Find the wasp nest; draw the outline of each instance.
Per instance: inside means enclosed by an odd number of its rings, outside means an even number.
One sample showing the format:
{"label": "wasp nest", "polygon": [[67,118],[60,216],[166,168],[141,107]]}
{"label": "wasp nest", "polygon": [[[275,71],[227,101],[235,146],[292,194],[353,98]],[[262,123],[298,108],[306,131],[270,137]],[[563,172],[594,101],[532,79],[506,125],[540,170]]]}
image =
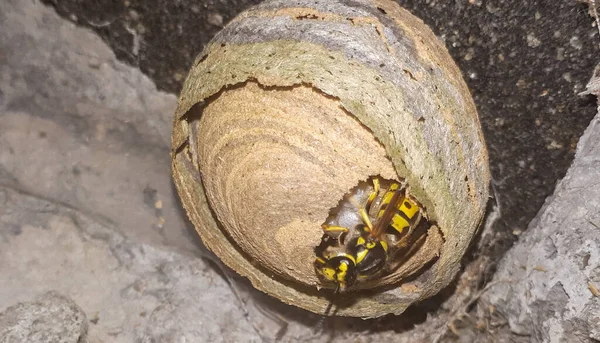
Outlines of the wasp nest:
{"label": "wasp nest", "polygon": [[377,175],[385,179],[401,180],[410,187],[410,194],[422,206],[431,226],[424,243],[410,260],[366,290],[338,294],[344,305],[337,309],[337,315],[371,317],[403,312],[410,304],[433,295],[452,281],[459,269],[461,259],[482,218],[487,201],[489,177],[487,154],[475,107],[460,72],[442,44],[422,22],[390,0],[369,0],[350,2],[329,0],[289,1],[267,1],[235,18],[210,42],[196,60],[184,84],[173,125],[173,175],[183,203],[203,242],[227,265],[249,279],[255,287],[290,304],[321,314],[327,306],[332,292],[323,290],[314,269],[315,249],[324,234],[321,226],[343,198],[362,183]]}

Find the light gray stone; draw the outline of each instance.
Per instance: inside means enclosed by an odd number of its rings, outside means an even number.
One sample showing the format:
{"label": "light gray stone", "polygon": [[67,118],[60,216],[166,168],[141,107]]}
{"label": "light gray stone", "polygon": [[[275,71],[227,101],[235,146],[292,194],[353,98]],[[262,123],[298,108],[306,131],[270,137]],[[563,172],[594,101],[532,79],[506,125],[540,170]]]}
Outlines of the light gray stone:
{"label": "light gray stone", "polygon": [[32,302],[20,303],[5,310],[0,316],[0,343],[81,343],[86,342],[87,326],[87,319],[85,314],[71,299],[56,292],[48,292]]}
{"label": "light gray stone", "polygon": [[15,185],[25,190],[68,204],[75,204],[78,208],[112,222],[121,233],[137,242],[174,247],[178,251],[192,253],[196,250],[170,178],[170,136],[172,116],[176,105],[176,96],[156,90],[154,83],[139,71],[118,61],[111,50],[94,33],[59,18],[53,10],[36,1],[0,0],[0,95],[0,183]]}
{"label": "light gray stone", "polygon": [[90,322],[88,342],[176,342],[205,340],[213,342],[258,341],[257,335],[225,281],[201,259],[159,249],[130,241],[108,226],[102,224],[76,210],[6,187],[0,187],[0,193],[4,199],[0,221],[0,310],[17,302],[27,301],[36,295],[52,289],[70,296],[87,314]]}

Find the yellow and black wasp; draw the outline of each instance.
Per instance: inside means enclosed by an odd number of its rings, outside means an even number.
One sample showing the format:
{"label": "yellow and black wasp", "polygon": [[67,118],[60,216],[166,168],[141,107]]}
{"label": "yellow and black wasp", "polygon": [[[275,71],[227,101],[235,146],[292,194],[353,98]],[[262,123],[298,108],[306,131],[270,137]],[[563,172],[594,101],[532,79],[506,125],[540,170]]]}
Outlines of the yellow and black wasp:
{"label": "yellow and black wasp", "polygon": [[[415,241],[413,234],[422,217],[420,206],[406,194],[406,188],[402,187],[400,183],[393,181],[380,199],[380,178],[372,178],[373,188],[368,197],[364,206],[358,208],[358,212],[362,222],[356,226],[353,231],[346,227],[342,226],[323,224],[324,235],[321,245],[315,249],[317,256],[314,265],[318,276],[326,283],[333,284],[337,292],[350,288],[357,282],[375,278],[385,271],[392,271],[399,264],[390,257],[407,247],[411,241]],[[378,203],[375,212],[373,207],[374,203]],[[375,218],[374,224],[370,217]]]}

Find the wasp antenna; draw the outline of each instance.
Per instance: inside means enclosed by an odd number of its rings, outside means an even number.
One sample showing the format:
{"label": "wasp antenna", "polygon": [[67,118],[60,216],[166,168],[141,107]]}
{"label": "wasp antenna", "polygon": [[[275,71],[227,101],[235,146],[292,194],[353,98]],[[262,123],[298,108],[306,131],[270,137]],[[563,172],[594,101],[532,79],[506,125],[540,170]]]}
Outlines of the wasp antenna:
{"label": "wasp antenna", "polygon": [[370,194],[368,198],[366,203],[365,208],[367,212],[370,212],[372,204],[378,195],[380,190],[380,184],[379,179],[376,177],[372,179],[372,181],[373,189]]}
{"label": "wasp antenna", "polygon": [[323,320],[327,317],[328,317],[331,310],[333,306],[333,300],[330,300],[328,305],[323,315]]}
{"label": "wasp antenna", "polygon": [[[334,304],[333,299],[330,299],[329,303],[323,314],[317,323],[315,329],[315,335],[324,331],[325,323],[326,318],[328,317]],[[340,285],[338,283],[337,285],[333,295],[334,297],[338,294],[339,294],[340,289]]]}
{"label": "wasp antenna", "polygon": [[[333,306],[333,298],[332,298],[329,303],[324,313],[324,317],[325,317],[329,316],[329,314]],[[338,283],[334,292],[333,295],[334,299],[339,293],[341,288],[339,283]]]}
{"label": "wasp antenna", "polygon": [[[326,316],[321,316],[316,325],[315,326],[314,334],[317,335],[321,334],[324,330],[325,324]],[[331,302],[330,303],[331,305]]]}
{"label": "wasp antenna", "polygon": [[366,206],[360,205],[353,195],[351,198],[350,196],[349,201],[357,210],[359,214],[365,225],[366,225],[370,232],[372,231],[373,227],[372,223],[368,214],[368,211],[374,199],[378,193],[379,189],[379,183],[378,181],[373,185],[377,185],[373,187],[377,190],[377,193],[372,193],[367,201]]}

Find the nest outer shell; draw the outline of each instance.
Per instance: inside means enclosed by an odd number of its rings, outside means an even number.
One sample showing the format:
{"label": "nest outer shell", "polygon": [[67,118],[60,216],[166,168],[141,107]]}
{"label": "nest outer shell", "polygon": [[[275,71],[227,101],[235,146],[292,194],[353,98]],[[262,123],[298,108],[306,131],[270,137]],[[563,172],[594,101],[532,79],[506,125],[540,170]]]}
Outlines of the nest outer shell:
{"label": "nest outer shell", "polygon": [[[391,1],[377,0],[355,2],[350,6],[344,1],[321,1],[288,2],[284,1],[268,1],[243,13],[224,28],[196,59],[182,90],[174,122],[173,137],[173,165],[174,179],[183,203],[205,244],[228,265],[251,281],[255,287],[288,303],[320,314],[330,301],[314,287],[316,276],[306,274],[306,260],[288,270],[305,270],[298,275],[284,272],[288,266],[253,258],[261,253],[252,254],[252,246],[241,249],[235,239],[235,226],[220,227],[228,213],[218,214],[208,203],[198,168],[198,143],[192,118],[213,106],[219,97],[230,97],[238,87],[245,88],[252,84],[269,93],[271,87],[283,91],[302,87],[339,104],[342,109],[360,121],[383,146],[396,172],[409,183],[412,195],[426,208],[429,217],[442,231],[431,235],[431,240],[441,248],[428,254],[439,254],[437,261],[413,282],[414,287],[389,287],[379,291],[341,296],[340,301],[349,303],[338,310],[337,315],[372,317],[401,312],[412,303],[433,295],[450,283],[460,268],[460,261],[482,218],[488,198],[489,171],[487,153],[474,103],[458,69],[446,50],[426,25]],[[343,184],[331,193],[331,208],[353,184]],[[307,239],[312,244],[320,229],[315,227]],[[271,261],[274,256],[265,256]]]}

